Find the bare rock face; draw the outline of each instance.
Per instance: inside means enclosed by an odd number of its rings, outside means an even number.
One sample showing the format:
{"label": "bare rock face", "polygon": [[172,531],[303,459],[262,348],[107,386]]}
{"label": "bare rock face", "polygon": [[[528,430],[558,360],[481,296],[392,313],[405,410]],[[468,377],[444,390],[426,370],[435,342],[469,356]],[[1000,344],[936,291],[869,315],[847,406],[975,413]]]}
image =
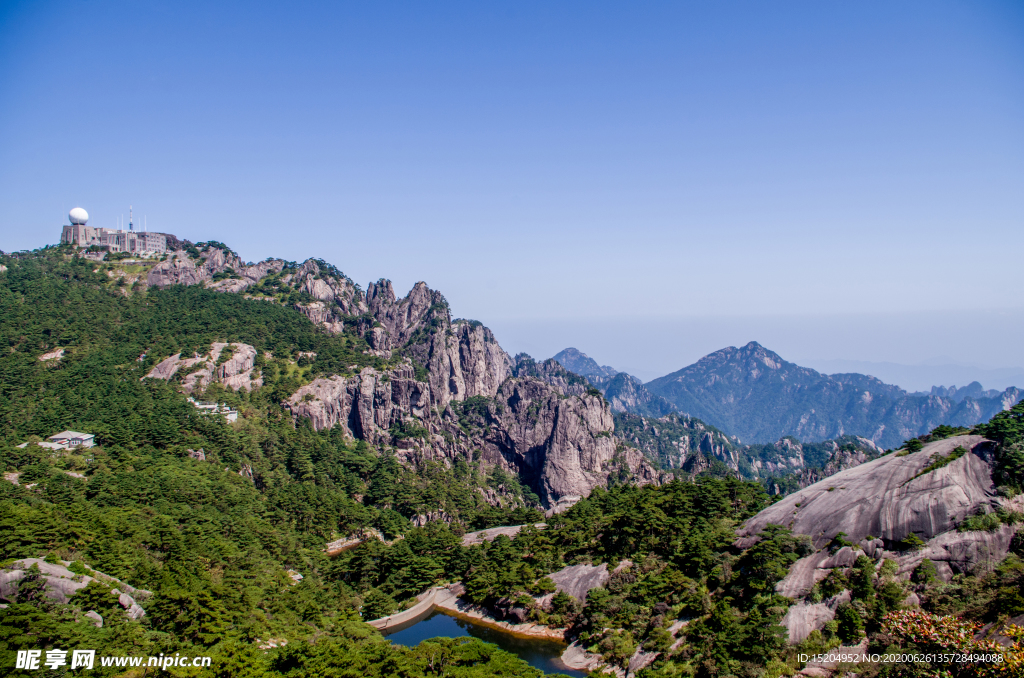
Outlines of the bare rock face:
{"label": "bare rock face", "polygon": [[[1007,556],[1017,528],[1003,524],[996,532],[957,531],[957,525],[967,516],[1001,503],[995,495],[991,474],[991,443],[980,436],[967,435],[936,441],[913,454],[890,454],[858,465],[802,489],[755,515],[738,532],[737,546],[744,548],[755,543],[761,530],[770,523],[788,527],[796,534],[808,535],[819,550],[798,560],[776,587],[776,592],[795,601],[783,621],[791,642],[798,642],[834,617],[837,599],[816,603],[802,599],[833,570],[850,568],[859,557],[867,557],[878,563],[890,559],[898,565],[898,576],[908,580],[912,572],[926,558],[932,561],[939,577],[948,582],[956,573],[964,574],[992,567]],[[911,534],[926,542],[916,549],[900,543]],[[839,533],[845,533],[846,546],[826,548]],[[962,447],[966,452],[954,460],[951,453]]]}
{"label": "bare rock face", "polygon": [[[211,345],[211,351],[204,356],[182,359],[180,354],[176,354],[162,361],[151,370],[145,377],[169,380],[182,369],[189,371],[182,380],[183,390],[189,393],[204,389],[212,383],[219,383],[236,391],[242,389],[250,391],[263,385],[262,376],[258,375],[254,377],[255,367],[256,349],[250,345],[239,343],[231,344],[216,342]],[[230,358],[225,362],[218,364],[222,352],[230,346],[233,352]]]}
{"label": "bare rock face", "polygon": [[657,483],[658,475],[638,450],[620,453],[612,434],[614,423],[609,407],[601,396],[593,395],[563,397],[546,384],[535,379],[509,379],[498,391],[495,408],[489,411],[489,430],[479,442],[485,459],[505,461],[536,491],[546,506],[553,506],[565,497],[587,496],[594,487],[607,485],[610,473],[617,464],[635,477]]}
{"label": "bare rock face", "polygon": [[168,260],[160,263],[153,267],[147,275],[147,285],[157,287],[165,287],[178,284],[185,285],[192,285],[197,284],[213,276],[204,271],[182,250],[169,255]]}
{"label": "bare rock face", "polygon": [[384,374],[370,367],[362,369],[359,375],[348,377],[335,376],[328,378],[319,378],[301,388],[283,404],[296,417],[310,419],[315,429],[320,430],[340,425],[351,436],[368,441],[372,444],[391,441],[390,427],[411,417],[422,418],[427,416],[430,404],[430,386],[415,380],[412,365],[407,364]]}
{"label": "bare rock face", "polygon": [[352,281],[339,272],[331,267],[322,267],[320,262],[311,259],[302,264],[294,276],[293,282],[300,291],[306,292],[318,300],[336,306],[343,315],[357,315],[368,310],[365,300]]}
{"label": "bare rock face", "polygon": [[582,602],[586,600],[588,592],[592,589],[606,586],[611,576],[606,564],[602,564],[597,566],[585,564],[570,566],[549,575],[550,579],[555,583],[557,591],[562,591]]}
{"label": "bare rock face", "polygon": [[[605,400],[589,391],[587,383],[551,361],[531,370],[519,370],[488,329],[477,321],[452,320],[444,297],[420,281],[403,299],[397,298],[389,280],[369,284],[365,296],[342,272],[319,260],[309,260],[289,271],[280,259],[246,266],[233,252],[207,246],[196,261],[180,251],[151,270],[149,285],[200,284],[224,292],[241,292],[272,274],[282,274],[269,283],[310,295],[314,300],[294,307],[328,332],[354,331],[367,340],[372,354],[390,359],[396,354],[405,356],[405,362],[385,371],[365,368],[358,375],[321,377],[296,391],[284,404],[295,418],[308,418],[318,430],[340,425],[348,434],[373,444],[395,444],[402,460],[470,458],[476,449],[489,462],[520,475],[548,507],[563,508],[607,482],[612,470],[641,482],[658,482],[660,476],[638,451],[617,443],[611,434],[615,426]],[[189,393],[219,381],[232,388],[254,388],[263,382],[252,376],[255,348],[233,343],[236,355],[221,365],[217,365],[221,345],[215,344],[209,355],[185,359],[174,355],[153,368],[148,377],[170,379],[184,367],[188,372],[181,381]],[[460,424],[461,404],[472,398],[486,399],[486,425],[469,432]],[[280,297],[253,295],[254,299],[276,300]],[[212,281],[219,272],[230,276]]]}
{"label": "bare rock face", "polygon": [[851,601],[851,597],[848,590],[821,603],[801,603],[791,606],[779,624],[787,629],[789,643],[799,643],[808,637],[812,631],[822,629],[826,623],[834,619],[836,610],[840,604]]}
{"label": "bare rock face", "polygon": [[243,390],[250,391],[262,385],[262,376],[258,376],[254,379],[253,374],[257,352],[255,348],[249,345],[240,343],[234,343],[230,345],[234,350],[232,356],[225,362],[215,367],[212,377],[214,381],[221,383],[226,387],[235,390]]}
{"label": "bare rock face", "polygon": [[896,559],[900,569],[900,574],[909,577],[915,568],[925,559],[930,559],[936,567],[939,577],[945,581],[950,581],[954,573],[967,573],[980,569],[991,569],[1008,555],[1014,535],[1018,532],[1015,526],[1003,525],[996,531],[975,531],[961,532],[953,530],[942,534],[928,541],[923,548],[900,554]]}
{"label": "bare rock face", "polygon": [[[926,540],[949,530],[980,507],[992,506],[995,496],[989,462],[985,459],[990,442],[979,436],[958,436],[928,444],[920,451],[904,456],[891,454],[841,472],[794,493],[751,518],[738,532],[740,546],[753,543],[762,529],[769,523],[784,525],[796,533],[810,536],[816,548],[824,547],[840,532],[845,532],[847,540],[857,542],[870,535],[881,538],[888,544],[897,543],[913,533]],[[935,455],[946,456],[961,446],[971,451],[941,468],[924,473]]]}
{"label": "bare rock face", "polygon": [[[138,603],[136,599],[145,600],[153,594],[148,591],[134,588],[115,578],[97,571],[92,571],[92,575],[77,575],[68,569],[69,563],[48,563],[38,558],[26,558],[14,562],[0,570],[0,597],[13,601],[17,600],[18,583],[28,574],[34,564],[37,568],[45,583],[47,597],[58,603],[67,604],[74,594],[94,580],[119,587],[112,589],[111,594],[117,597],[118,603],[125,609],[130,619],[138,619],[145,615],[145,611]],[[102,617],[85,615],[99,621],[98,626],[102,625]]]}
{"label": "bare rock face", "polygon": [[[219,291],[239,293],[270,274],[280,272],[285,264],[282,260],[268,260],[257,264],[247,265],[235,254],[216,247],[207,247],[201,252],[198,260],[192,259],[186,251],[179,250],[169,254],[167,259],[153,267],[146,276],[148,286],[163,287],[177,284],[190,285],[206,283],[208,287]],[[213,282],[213,276],[229,270],[237,276]]]}
{"label": "bare rock face", "polygon": [[[463,546],[468,546],[479,545],[486,541],[489,542],[500,536],[504,536],[510,539],[514,539],[519,533],[525,525],[516,525],[512,526],[500,526],[472,532],[464,534],[461,541]],[[546,523],[537,523],[533,526],[539,529],[545,529]]]}
{"label": "bare rock face", "polygon": [[[553,358],[539,363],[526,354],[520,354],[516,356],[513,371],[514,376],[519,378],[532,377],[552,386],[565,395],[582,396],[593,389],[588,380],[570,372]],[[614,406],[611,411],[615,411]]]}
{"label": "bare rock face", "polygon": [[308,318],[315,324],[323,326],[329,332],[333,334],[341,334],[344,330],[344,323],[336,317],[337,315],[331,306],[324,302],[320,301],[317,301],[306,304],[296,304],[295,308]]}
{"label": "bare rock face", "polygon": [[403,449],[404,440],[399,442],[400,452],[410,457],[428,447],[432,458],[469,457],[474,449],[481,449],[484,459],[520,475],[550,507],[563,498],[585,496],[596,486],[606,486],[610,472],[617,465],[623,467],[640,482],[659,482],[660,476],[639,451],[629,448],[619,451],[611,434],[613,422],[609,408],[601,397],[592,395],[565,397],[541,381],[531,378],[506,380],[486,408],[486,424],[470,436],[460,427],[457,415],[449,408],[441,414],[430,406],[434,400],[430,384],[415,380],[413,367],[408,364],[385,373],[367,367],[357,376],[321,378],[299,389],[285,404],[295,417],[309,418],[317,430],[340,425],[348,434],[375,444],[392,442],[392,427],[410,421],[427,433]]}

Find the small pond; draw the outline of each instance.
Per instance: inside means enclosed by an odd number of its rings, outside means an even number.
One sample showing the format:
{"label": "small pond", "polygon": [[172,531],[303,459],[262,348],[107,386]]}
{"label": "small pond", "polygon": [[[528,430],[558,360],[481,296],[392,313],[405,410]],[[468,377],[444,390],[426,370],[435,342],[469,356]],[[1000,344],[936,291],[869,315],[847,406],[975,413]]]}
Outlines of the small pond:
{"label": "small pond", "polygon": [[445,637],[453,638],[471,636],[496,645],[505,650],[518,656],[532,666],[547,673],[560,673],[576,678],[584,678],[587,674],[567,668],[559,659],[566,646],[551,640],[519,637],[493,628],[478,625],[449,616],[438,610],[434,610],[427,617],[404,627],[398,627],[385,636],[395,644],[411,647],[417,645],[422,641],[430,638]]}

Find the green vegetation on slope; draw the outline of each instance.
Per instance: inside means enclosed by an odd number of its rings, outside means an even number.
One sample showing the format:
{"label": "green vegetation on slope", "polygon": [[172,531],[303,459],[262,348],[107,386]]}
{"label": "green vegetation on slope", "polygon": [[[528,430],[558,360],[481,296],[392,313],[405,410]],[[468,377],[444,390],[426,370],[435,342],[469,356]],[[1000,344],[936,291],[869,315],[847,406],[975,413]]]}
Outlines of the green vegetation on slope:
{"label": "green vegetation on slope", "polygon": [[[151,592],[143,619],[130,621],[102,584],[90,585],[64,606],[47,600],[39,573],[30,571],[0,614],[0,662],[12,662],[16,649],[84,647],[106,654],[212,654],[216,676],[539,676],[515,657],[475,640],[435,640],[412,649],[392,646],[361,621],[394,611],[430,585],[461,579],[470,598],[514,617],[567,626],[587,647],[623,667],[637,648],[664,652],[645,676],[777,678],[798,669],[797,655],[869,633],[872,643],[901,647],[880,633],[885,614],[899,607],[912,587],[929,611],[994,622],[1020,612],[1020,562],[1013,556],[994,570],[939,583],[923,563],[911,584],[896,581],[890,566],[870,567],[862,560],[818,586],[822,598],[849,587],[853,595],[832,624],[799,647],[787,646],[779,621],[790,603],[773,589],[810,544],[773,525],[745,551],[734,546],[734,527],[772,501],[759,485],[730,478],[677,481],[658,487],[599,489],[541,530],[526,528],[516,537],[467,548],[460,544],[464,530],[539,521],[517,479],[471,460],[402,464],[389,448],[376,449],[333,430],[315,431],[305,422],[296,423],[278,404],[305,379],[359,365],[386,366],[356,334],[326,335],[293,308],[193,287],[127,294],[91,263],[52,251],[2,260],[9,270],[0,274],[0,370],[0,463],[19,483],[0,481],[0,560],[48,556],[105,572]],[[204,350],[213,340],[249,342],[259,350],[265,386],[253,393],[233,393],[214,386],[203,396],[231,405],[242,413],[236,424],[200,414],[171,383],[140,379],[159,359],[180,351]],[[568,564],[605,563],[612,569],[632,560],[581,602],[558,593],[547,610],[534,597],[554,590],[547,575]],[[1024,465],[1019,461],[1024,405],[995,418],[983,432],[999,442],[996,464],[1005,488],[1019,487]],[[96,433],[99,447],[65,453],[17,443],[68,428]],[[332,559],[322,551],[328,539],[379,530],[389,543],[374,538]],[[464,427],[484,426],[492,401],[473,398],[455,408]],[[488,506],[481,491],[495,490],[515,499],[507,509]],[[303,367],[290,360],[300,351],[316,351],[318,359]],[[41,362],[38,356],[58,346],[68,349],[63,359]],[[104,615],[102,629],[83,617],[89,609]],[[423,434],[413,427],[398,427],[399,437]],[[270,639],[289,641],[286,647],[262,648]],[[668,628],[679,618],[688,622],[672,636]],[[304,575],[298,584],[287,576],[289,568]],[[415,527],[426,516],[447,519]],[[189,455],[202,447],[205,462]]]}
{"label": "green vegetation on slope", "polygon": [[[391,536],[403,533],[416,540],[409,518],[441,509],[461,526],[483,528],[537,515],[489,507],[476,489],[493,481],[486,469],[465,463],[450,470],[435,462],[407,469],[389,453],[346,438],[340,429],[316,432],[305,421],[296,426],[278,402],[312,371],[343,371],[348,365],[383,364],[365,353],[357,335],[327,335],[292,308],[194,288],[178,288],[124,296],[87,262],[53,251],[3,260],[9,271],[0,274],[0,340],[7,349],[0,358],[0,417],[4,424],[0,463],[19,483],[0,481],[0,560],[48,555],[76,561],[153,592],[144,619],[130,622],[116,605],[102,606],[91,593],[64,606],[30,593],[40,583],[29,578],[11,606],[0,611],[0,659],[6,666],[18,648],[87,646],[108,654],[213,653],[219,666],[252,664],[250,675],[303,674],[313,666],[365,666],[365,675],[389,675],[402,666],[411,677],[431,673],[425,658],[438,653],[457,675],[533,675],[522,661],[475,641],[435,645],[433,651],[396,649],[359,621],[360,591],[328,577],[332,565],[322,550],[326,541],[374,527]],[[205,395],[240,410],[240,422],[230,425],[218,417],[202,416],[171,384],[141,378],[158,359],[179,351],[204,350],[212,340],[243,341],[276,356],[262,365],[266,386],[251,394],[211,388]],[[99,447],[63,452],[15,444],[70,428],[95,433]],[[303,372],[281,357],[308,350],[318,352],[314,366]],[[292,642],[285,650],[255,651],[256,639],[285,638]],[[99,605],[106,622],[99,630],[80,614]],[[39,355],[57,346],[68,348],[60,361],[39,362]],[[305,575],[297,586],[284,574],[289,568]],[[207,460],[189,458],[201,447]]]}

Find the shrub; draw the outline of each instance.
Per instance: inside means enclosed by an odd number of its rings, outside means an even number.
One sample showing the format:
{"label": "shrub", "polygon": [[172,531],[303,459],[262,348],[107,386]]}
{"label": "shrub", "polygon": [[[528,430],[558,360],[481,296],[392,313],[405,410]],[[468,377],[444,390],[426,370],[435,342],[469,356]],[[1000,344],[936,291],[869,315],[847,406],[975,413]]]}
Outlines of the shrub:
{"label": "shrub", "polygon": [[898,547],[901,551],[905,551],[918,550],[924,546],[926,542],[924,541],[914,533],[909,533],[904,539],[899,542]]}
{"label": "shrub", "polygon": [[393,612],[397,607],[396,601],[390,596],[377,589],[371,589],[364,595],[361,613],[364,620],[372,620],[387,616]]}
{"label": "shrub", "polygon": [[837,634],[841,640],[847,643],[854,643],[859,641],[864,624],[862,617],[855,607],[848,603],[839,606],[836,613],[837,629]]}
{"label": "shrub", "polygon": [[911,575],[911,581],[915,583],[926,584],[930,583],[936,580],[937,576],[937,569],[932,561],[926,558],[914,569]]}

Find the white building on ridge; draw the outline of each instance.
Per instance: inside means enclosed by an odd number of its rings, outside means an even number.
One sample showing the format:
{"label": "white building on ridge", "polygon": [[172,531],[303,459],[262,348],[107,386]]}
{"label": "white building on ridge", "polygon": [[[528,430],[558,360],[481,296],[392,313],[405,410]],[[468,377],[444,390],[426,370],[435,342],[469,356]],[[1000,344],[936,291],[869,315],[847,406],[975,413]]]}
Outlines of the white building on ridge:
{"label": "white building on ridge", "polygon": [[167,249],[167,235],[163,233],[134,230],[131,215],[128,230],[86,226],[89,216],[81,206],[70,210],[69,217],[70,224],[62,227],[61,243],[83,248],[94,246],[112,252],[126,252],[143,256],[166,253]]}

